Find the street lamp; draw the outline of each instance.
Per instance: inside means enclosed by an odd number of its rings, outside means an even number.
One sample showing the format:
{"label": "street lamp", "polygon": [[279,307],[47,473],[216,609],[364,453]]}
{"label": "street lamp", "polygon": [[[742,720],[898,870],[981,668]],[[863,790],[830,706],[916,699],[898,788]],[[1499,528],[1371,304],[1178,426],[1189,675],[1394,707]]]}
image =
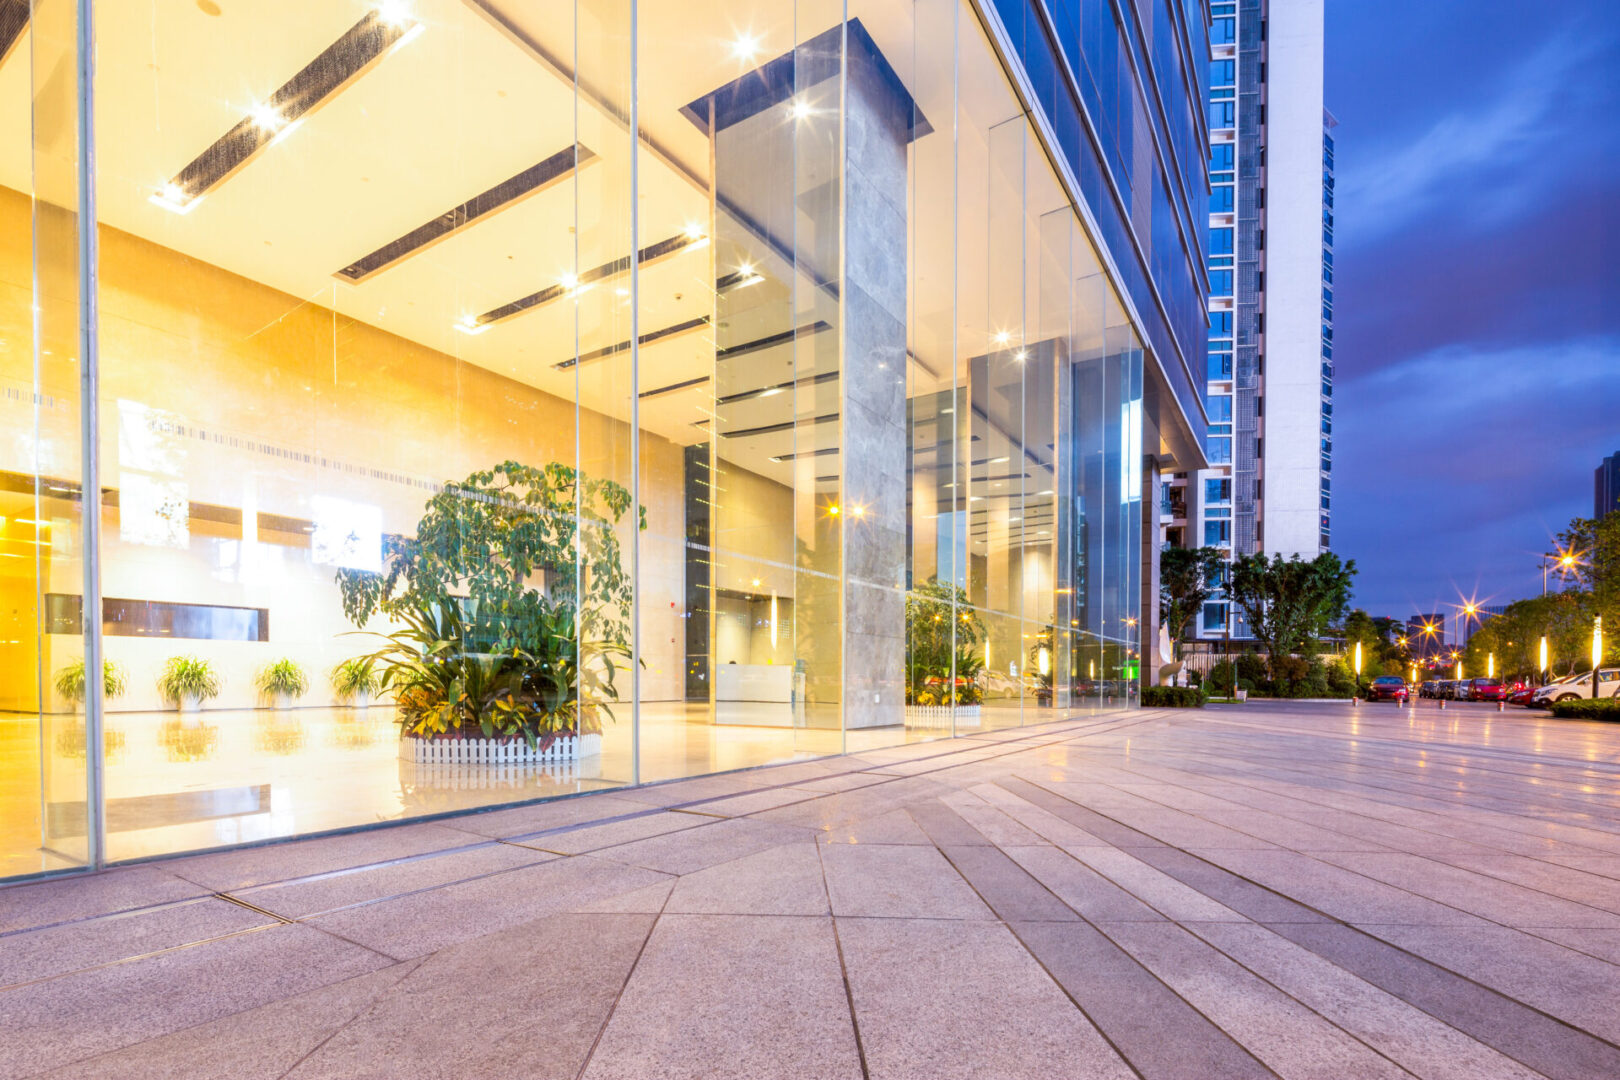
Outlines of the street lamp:
{"label": "street lamp", "polygon": [[1601,616],[1595,616],[1594,621],[1591,647],[1592,653],[1592,696],[1595,701],[1599,695],[1599,668],[1601,661],[1603,649],[1602,624]]}
{"label": "street lamp", "polygon": [[1494,653],[1488,653],[1487,678],[1494,678]]}
{"label": "street lamp", "polygon": [[1549,670],[1549,663],[1548,642],[1547,638],[1544,634],[1540,639],[1539,658],[1543,684],[1547,681],[1546,677]]}
{"label": "street lamp", "polygon": [[1354,653],[1354,668],[1356,679],[1356,693],[1353,701],[1359,703],[1360,683],[1363,663],[1362,652],[1362,643],[1358,640],[1356,643]]}
{"label": "street lamp", "polygon": [[1543,596],[1547,596],[1547,571],[1550,565],[1557,566],[1562,580],[1579,561],[1578,555],[1572,551],[1561,550],[1557,553],[1544,553],[1542,562],[1543,582]]}

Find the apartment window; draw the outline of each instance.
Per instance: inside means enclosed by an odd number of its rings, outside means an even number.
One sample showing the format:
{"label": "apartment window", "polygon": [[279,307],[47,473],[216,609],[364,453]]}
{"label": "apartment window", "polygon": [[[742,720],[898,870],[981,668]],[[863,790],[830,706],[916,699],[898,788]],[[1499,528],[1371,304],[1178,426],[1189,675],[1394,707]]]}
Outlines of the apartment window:
{"label": "apartment window", "polygon": [[1263,437],[1256,437],[1255,442],[1255,456],[1257,460],[1263,457]]}
{"label": "apartment window", "polygon": [[1329,510],[1331,505],[1331,501],[1329,496],[1325,494],[1320,496],[1320,508],[1323,510]]}
{"label": "apartment window", "polygon": [[1204,522],[1204,546],[1221,546],[1230,544],[1231,534],[1231,522],[1227,520],[1209,520]]}
{"label": "apartment window", "polygon": [[1210,353],[1207,359],[1207,371],[1206,376],[1208,380],[1228,380],[1232,378],[1232,354],[1228,352]]}
{"label": "apartment window", "polygon": [[1209,253],[1213,255],[1230,255],[1234,253],[1233,242],[1234,231],[1230,226],[1210,229]]}
{"label": "apartment window", "polygon": [[1232,313],[1228,311],[1210,312],[1209,338],[1230,338],[1232,334]]}
{"label": "apartment window", "polygon": [[1205,502],[1210,505],[1227,503],[1231,502],[1231,480],[1227,478],[1212,478],[1205,481]]}
{"label": "apartment window", "polygon": [[1260,478],[1255,481],[1255,500],[1258,502],[1263,500],[1263,478]]}
{"label": "apartment window", "polygon": [[1224,628],[1226,621],[1226,604],[1211,602],[1203,604],[1203,630],[1220,630]]}
{"label": "apartment window", "polygon": [[1219,59],[1211,61],[1210,72],[1210,87],[1227,87],[1235,84],[1235,60],[1229,59]]}
{"label": "apartment window", "polygon": [[1235,127],[1235,101],[1211,101],[1209,105],[1209,123],[1211,128],[1219,129]]}
{"label": "apartment window", "polygon": [[1217,185],[1212,189],[1210,198],[1209,209],[1211,213],[1225,213],[1232,212],[1234,208],[1234,188],[1230,185]]}
{"label": "apartment window", "polygon": [[1234,44],[1236,39],[1235,32],[1235,17],[1219,17],[1212,20],[1209,39],[1211,44]]}
{"label": "apartment window", "polygon": [[1218,269],[1212,268],[1209,272],[1209,291],[1212,296],[1223,297],[1230,297],[1233,293],[1233,271],[1229,269]]}
{"label": "apartment window", "polygon": [[1229,424],[1232,419],[1233,411],[1232,407],[1233,399],[1231,395],[1219,395],[1208,398],[1209,419],[1212,424]]}
{"label": "apartment window", "polygon": [[1229,464],[1231,460],[1231,437],[1207,438],[1207,455],[1211,464]]}
{"label": "apartment window", "polygon": [[1264,400],[1263,396],[1256,396],[1256,417],[1264,417]]}
{"label": "apartment window", "polygon": [[1211,173],[1230,172],[1234,171],[1235,149],[1235,144],[1228,142],[1212,144],[1210,148],[1210,169]]}

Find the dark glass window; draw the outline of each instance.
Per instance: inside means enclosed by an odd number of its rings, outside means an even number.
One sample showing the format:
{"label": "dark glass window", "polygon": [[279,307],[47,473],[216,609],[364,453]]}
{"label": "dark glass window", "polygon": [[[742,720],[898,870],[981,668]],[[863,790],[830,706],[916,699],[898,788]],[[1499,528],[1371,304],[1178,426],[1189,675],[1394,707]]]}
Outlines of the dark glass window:
{"label": "dark glass window", "polygon": [[1209,338],[1232,337],[1232,313],[1228,311],[1217,311],[1209,313]]}
{"label": "dark glass window", "polygon": [[[111,598],[103,598],[103,635],[216,640],[269,641],[267,609]],[[81,598],[78,594],[46,594],[46,633],[82,635]]]}
{"label": "dark glass window", "polygon": [[1209,40],[1211,44],[1235,44],[1235,18],[1225,17],[1212,20]]}
{"label": "dark glass window", "polygon": [[1212,296],[1228,297],[1232,295],[1233,287],[1233,271],[1229,269],[1210,269],[1209,274],[1209,291]]}
{"label": "dark glass window", "polygon": [[1231,212],[1234,208],[1234,188],[1229,185],[1221,185],[1213,188],[1210,196],[1209,209],[1211,213],[1224,213]]}
{"label": "dark glass window", "polygon": [[1210,69],[1210,87],[1227,87],[1235,84],[1235,60],[1229,59],[1219,59],[1211,61]]}
{"label": "dark glass window", "polygon": [[1210,236],[1209,253],[1213,255],[1226,255],[1233,254],[1233,229],[1229,227],[1210,229]]}

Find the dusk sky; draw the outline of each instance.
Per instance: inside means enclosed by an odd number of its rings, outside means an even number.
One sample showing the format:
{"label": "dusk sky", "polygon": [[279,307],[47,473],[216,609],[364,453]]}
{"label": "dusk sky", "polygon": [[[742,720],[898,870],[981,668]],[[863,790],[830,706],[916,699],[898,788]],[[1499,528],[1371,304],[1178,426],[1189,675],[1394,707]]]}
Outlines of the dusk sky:
{"label": "dusk sky", "polygon": [[1496,0],[1327,0],[1326,102],[1337,119],[1333,548],[1359,564],[1354,606],[1402,618],[1469,598],[1499,604],[1540,593],[1539,555],[1571,517],[1592,514],[1592,476],[1601,458],[1620,450],[1620,65],[1620,4],[1613,0],[1564,0],[1552,5]]}

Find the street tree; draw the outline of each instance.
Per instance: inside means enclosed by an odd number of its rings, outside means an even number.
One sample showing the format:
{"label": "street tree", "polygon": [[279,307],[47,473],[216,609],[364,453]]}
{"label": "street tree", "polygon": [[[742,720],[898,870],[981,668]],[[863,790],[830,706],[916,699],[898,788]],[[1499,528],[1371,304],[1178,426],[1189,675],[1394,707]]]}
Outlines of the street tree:
{"label": "street tree", "polygon": [[1189,625],[1219,588],[1224,568],[1224,556],[1220,549],[1206,546],[1194,549],[1166,546],[1161,553],[1160,568],[1160,599],[1161,619],[1168,629],[1178,656]]}
{"label": "street tree", "polygon": [[1283,672],[1299,665],[1284,662],[1306,651],[1329,625],[1344,616],[1356,570],[1354,559],[1341,561],[1335,553],[1325,552],[1310,560],[1258,554],[1239,557],[1233,564],[1229,594],[1244,613],[1256,641],[1267,652],[1272,680],[1277,680]]}

